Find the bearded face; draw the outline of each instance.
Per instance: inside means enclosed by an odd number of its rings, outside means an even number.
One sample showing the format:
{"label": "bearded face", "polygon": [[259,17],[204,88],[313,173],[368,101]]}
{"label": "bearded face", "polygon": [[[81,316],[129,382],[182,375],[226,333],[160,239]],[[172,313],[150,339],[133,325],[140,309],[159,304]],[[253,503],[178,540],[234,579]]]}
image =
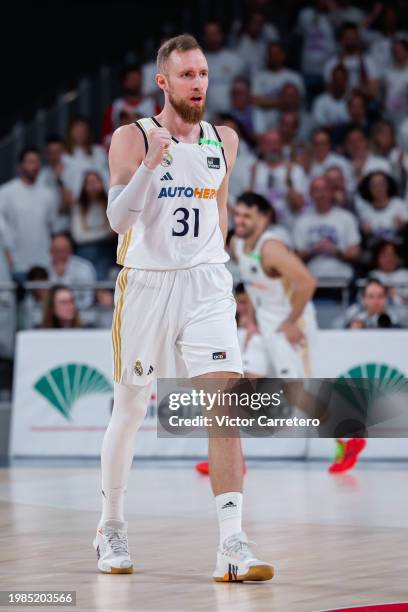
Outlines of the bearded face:
{"label": "bearded face", "polygon": [[183,121],[190,124],[197,124],[202,120],[205,112],[205,97],[198,94],[192,97],[192,99],[188,100],[177,98],[171,90],[169,92],[169,101],[176,112]]}
{"label": "bearded face", "polygon": [[185,122],[191,124],[197,124],[202,120],[205,112],[205,106],[206,94],[208,86],[208,67],[206,59],[203,53],[199,48],[183,52],[173,51],[164,67],[162,73],[158,75],[158,84],[165,92],[169,103],[180,118]]}

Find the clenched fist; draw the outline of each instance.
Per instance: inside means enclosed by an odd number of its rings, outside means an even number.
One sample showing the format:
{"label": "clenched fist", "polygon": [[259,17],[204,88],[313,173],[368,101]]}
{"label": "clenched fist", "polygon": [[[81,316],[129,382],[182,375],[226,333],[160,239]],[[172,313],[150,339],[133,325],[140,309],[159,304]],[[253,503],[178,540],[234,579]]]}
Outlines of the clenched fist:
{"label": "clenched fist", "polygon": [[160,164],[163,159],[164,153],[169,147],[171,143],[171,136],[168,130],[164,127],[152,128],[148,133],[148,152],[145,158],[144,162],[147,167],[153,170]]}

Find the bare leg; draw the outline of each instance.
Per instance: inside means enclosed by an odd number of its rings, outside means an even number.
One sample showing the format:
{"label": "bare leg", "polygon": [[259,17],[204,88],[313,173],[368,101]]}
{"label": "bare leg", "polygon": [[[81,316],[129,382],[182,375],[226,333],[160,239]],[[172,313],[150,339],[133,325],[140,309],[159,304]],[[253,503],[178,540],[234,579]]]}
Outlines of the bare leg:
{"label": "bare leg", "polygon": [[[214,495],[216,496],[226,492],[235,491],[242,493],[243,487],[243,459],[241,441],[239,437],[219,437],[210,435],[208,452],[209,462],[209,470],[212,488]],[[197,378],[223,379],[242,378],[239,374],[232,372],[216,372],[207,374]]]}

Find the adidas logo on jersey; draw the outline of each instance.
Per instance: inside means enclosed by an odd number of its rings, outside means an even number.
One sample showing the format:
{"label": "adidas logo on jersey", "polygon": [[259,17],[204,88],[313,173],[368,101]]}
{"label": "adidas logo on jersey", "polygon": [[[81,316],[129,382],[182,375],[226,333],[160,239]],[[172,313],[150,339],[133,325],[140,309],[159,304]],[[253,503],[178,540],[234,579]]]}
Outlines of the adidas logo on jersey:
{"label": "adidas logo on jersey", "polygon": [[160,180],[163,181],[174,180],[172,176],[169,172],[166,172],[161,178]]}

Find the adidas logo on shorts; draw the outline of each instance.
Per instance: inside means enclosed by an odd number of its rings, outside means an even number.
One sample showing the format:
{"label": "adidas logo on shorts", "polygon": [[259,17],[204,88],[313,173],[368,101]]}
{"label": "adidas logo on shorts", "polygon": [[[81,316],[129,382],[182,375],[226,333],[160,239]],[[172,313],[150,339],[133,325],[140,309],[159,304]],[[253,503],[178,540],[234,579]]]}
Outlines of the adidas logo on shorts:
{"label": "adidas logo on shorts", "polygon": [[221,360],[226,359],[227,355],[226,352],[222,351],[220,352],[214,352],[212,356],[213,360]]}
{"label": "adidas logo on shorts", "polygon": [[172,176],[169,172],[166,172],[161,178],[160,180],[163,181],[169,181],[174,180]]}

